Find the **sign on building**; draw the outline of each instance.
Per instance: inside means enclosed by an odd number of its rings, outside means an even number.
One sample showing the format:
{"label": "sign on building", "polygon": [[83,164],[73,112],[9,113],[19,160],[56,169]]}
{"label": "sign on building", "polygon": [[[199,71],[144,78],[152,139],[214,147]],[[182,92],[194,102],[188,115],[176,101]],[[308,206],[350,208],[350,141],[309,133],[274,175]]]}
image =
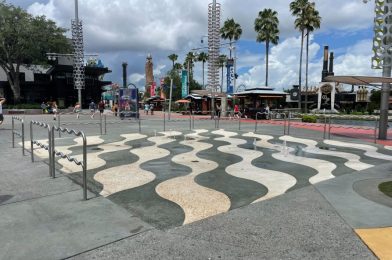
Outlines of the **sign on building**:
{"label": "sign on building", "polygon": [[[233,93],[234,85],[234,79],[235,75],[234,66],[234,60],[232,59],[228,59],[227,62],[227,94],[231,94]],[[221,87],[223,87],[222,85]]]}
{"label": "sign on building", "polygon": [[187,86],[188,78],[188,72],[186,70],[182,70],[182,78],[181,76],[182,84],[182,96],[183,98],[187,96],[188,94],[188,84]]}

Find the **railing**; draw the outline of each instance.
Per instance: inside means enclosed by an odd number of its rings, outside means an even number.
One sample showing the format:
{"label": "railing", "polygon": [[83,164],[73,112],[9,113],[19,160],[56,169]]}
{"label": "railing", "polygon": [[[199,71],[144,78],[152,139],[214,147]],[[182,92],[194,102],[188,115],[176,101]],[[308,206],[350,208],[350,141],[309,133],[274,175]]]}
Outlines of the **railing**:
{"label": "railing", "polygon": [[[23,157],[25,154],[25,143],[24,126],[24,120],[21,118],[16,116],[12,116],[12,147],[15,148],[15,135],[21,138],[22,140],[22,151]],[[19,133],[16,129],[15,131],[15,120],[21,122],[21,130]]]}
{"label": "railing", "polygon": [[[52,160],[52,156],[51,133],[51,128],[48,124],[36,121],[30,121],[30,137],[31,155],[31,159],[33,163],[34,161],[34,145],[36,145],[48,151],[49,165],[49,176],[53,178],[55,178],[55,174],[52,170],[51,164]],[[42,143],[38,140],[34,140],[33,129],[33,125],[35,125],[48,130],[48,144]]]}
{"label": "railing", "polygon": [[[87,115],[91,117],[93,114],[78,112],[70,112],[68,113],[59,113],[57,116],[57,127],[60,128],[62,124],[63,125],[67,125],[78,124],[78,125],[82,124],[87,125],[94,124],[98,124],[100,129],[100,133],[101,135],[105,134],[106,136],[107,132],[107,128],[106,126],[107,122],[106,115],[104,114],[99,113],[99,122],[90,122],[66,123],[61,123],[61,115],[69,115],[73,114],[74,116],[76,113],[78,120],[80,116],[80,115],[85,116]],[[61,132],[58,132],[59,137],[61,137]],[[96,114],[95,112],[94,115]]]}
{"label": "railing", "polygon": [[[51,148],[50,150],[52,154],[51,159],[50,167],[52,168],[53,176],[54,178],[55,166],[55,156],[57,156],[63,159],[67,159],[69,162],[73,162],[77,165],[82,167],[83,173],[83,199],[87,201],[87,141],[84,132],[71,129],[64,128],[53,126],[51,128],[51,136],[50,140]],[[55,131],[56,131],[69,134],[74,135],[78,137],[82,137],[83,143],[83,159],[84,160],[80,161],[73,157],[68,154],[65,154],[55,149],[55,140],[54,135]]]}
{"label": "railing", "polygon": [[[260,116],[265,115],[266,120],[267,119],[271,119],[272,115],[277,116],[275,115],[279,115],[279,118],[283,116],[283,134],[285,135],[290,133],[290,119],[286,119],[291,117],[290,111],[288,116],[286,116],[286,113],[277,113],[275,112],[274,114],[267,112],[258,112],[256,113],[255,122],[255,128],[254,132],[257,133],[259,114]],[[287,132],[286,130],[287,127]]]}

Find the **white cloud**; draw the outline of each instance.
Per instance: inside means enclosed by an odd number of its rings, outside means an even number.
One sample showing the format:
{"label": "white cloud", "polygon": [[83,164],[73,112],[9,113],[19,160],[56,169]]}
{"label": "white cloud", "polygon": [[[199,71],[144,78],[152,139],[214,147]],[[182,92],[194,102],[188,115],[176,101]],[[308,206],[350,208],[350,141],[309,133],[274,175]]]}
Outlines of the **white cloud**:
{"label": "white cloud", "polygon": [[[114,71],[107,77],[116,82],[121,82],[121,63],[127,60],[130,80],[143,86],[145,57],[148,52],[153,53],[155,78],[160,77],[172,66],[167,56],[172,53],[180,55],[178,62],[182,63],[185,55],[191,48],[200,47],[200,36],[207,34],[207,13],[209,0],[190,1],[172,0],[111,0],[79,0],[79,16],[84,22],[84,39],[86,52],[100,54],[105,64]],[[259,11],[265,8],[270,8],[278,11],[280,23],[280,44],[271,48],[269,71],[269,84],[278,88],[287,88],[298,83],[299,49],[299,34],[294,28],[289,6],[291,0],[244,0],[240,1],[230,0],[218,0],[222,6],[221,24],[228,18],[233,18],[242,26],[243,34],[241,38],[244,44],[238,45],[238,70],[247,72],[240,75],[237,83],[252,86],[264,86],[265,78],[264,44],[256,43],[253,23]],[[314,0],[322,18],[321,27],[315,34],[310,46],[309,83],[313,84],[320,81],[322,61],[320,57],[320,50],[324,44],[334,45],[333,40],[340,42],[338,37],[344,40],[352,36],[361,37],[361,32],[372,27],[374,3],[363,4],[361,0]],[[370,40],[350,43],[354,47],[346,48],[343,42],[336,49],[335,71],[339,74],[363,74],[376,73],[370,69]],[[56,21],[60,26],[70,28],[70,19],[74,18],[74,1],[64,0],[46,0],[46,3],[34,3],[27,10],[34,15],[44,15]],[[201,64],[197,62],[195,69],[195,78],[202,82]],[[332,36],[327,39],[325,35]]]}

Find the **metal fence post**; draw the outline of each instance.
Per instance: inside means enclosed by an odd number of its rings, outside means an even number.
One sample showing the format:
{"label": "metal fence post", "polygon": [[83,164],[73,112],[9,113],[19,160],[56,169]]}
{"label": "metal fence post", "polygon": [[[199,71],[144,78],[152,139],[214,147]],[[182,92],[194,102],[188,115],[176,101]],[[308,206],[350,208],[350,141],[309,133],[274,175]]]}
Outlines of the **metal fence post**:
{"label": "metal fence post", "polygon": [[241,118],[237,119],[239,120],[239,130],[241,130]]}
{"label": "metal fence post", "polygon": [[376,116],[375,118],[375,123],[374,138],[374,143],[377,144],[377,131],[378,121]]}
{"label": "metal fence post", "polygon": [[86,200],[87,200],[87,144],[86,137],[84,133],[82,133],[83,143],[83,199]]}
{"label": "metal fence post", "polygon": [[105,114],[104,117],[104,128],[105,132],[104,132],[106,136],[107,132],[107,119]]}
{"label": "metal fence post", "polygon": [[330,138],[331,130],[331,116],[330,114],[329,121],[328,135],[328,139],[332,139]]}
{"label": "metal fence post", "polygon": [[163,130],[165,133],[166,129],[166,114],[164,111],[163,124]]}
{"label": "metal fence post", "polygon": [[55,178],[55,140],[54,136],[55,128],[56,127],[52,126],[51,143],[51,161],[50,166],[52,169],[52,178]]}
{"label": "metal fence post", "polygon": [[292,114],[291,116],[291,111],[288,112],[287,127],[287,135],[290,135],[290,130],[291,118]]}
{"label": "metal fence post", "polygon": [[326,116],[324,112],[324,130],[323,139],[326,139],[326,124],[327,120],[326,122]]}
{"label": "metal fence post", "polygon": [[189,125],[191,131],[192,129],[192,115],[190,111],[189,118]]}
{"label": "metal fence post", "polygon": [[15,132],[14,121],[14,117],[12,117],[12,147],[15,148],[15,136],[14,138]]}
{"label": "metal fence post", "polygon": [[21,120],[22,126],[22,153],[24,157],[25,154],[25,143],[24,128],[24,121],[23,119]]}
{"label": "metal fence post", "polygon": [[100,135],[102,135],[103,131],[102,118],[102,113],[100,113]]}
{"label": "metal fence post", "polygon": [[258,116],[259,112],[256,113],[255,124],[255,129],[254,133],[258,132],[257,131],[257,130]]}
{"label": "metal fence post", "polygon": [[33,141],[33,125],[31,120],[30,123],[30,137],[31,153],[31,161],[34,162],[34,156]]}
{"label": "metal fence post", "polygon": [[[57,120],[58,124],[58,128],[60,128],[61,124],[60,120],[61,121],[60,117],[61,117],[59,112],[58,117],[58,122]],[[61,138],[61,133],[59,130],[58,136],[59,134],[59,138]]]}

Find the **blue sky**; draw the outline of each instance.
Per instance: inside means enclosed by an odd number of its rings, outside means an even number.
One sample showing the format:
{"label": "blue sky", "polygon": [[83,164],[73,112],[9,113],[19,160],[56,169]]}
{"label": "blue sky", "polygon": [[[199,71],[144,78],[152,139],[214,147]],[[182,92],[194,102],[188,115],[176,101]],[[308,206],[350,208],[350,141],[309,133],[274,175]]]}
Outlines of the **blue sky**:
{"label": "blue sky", "polygon": [[[185,55],[190,50],[201,46],[200,39],[207,31],[207,7],[210,0],[187,1],[175,0],[160,1],[152,0],[79,0],[79,15],[83,21],[85,49],[87,53],[98,53],[104,64],[114,71],[105,78],[121,84],[121,64],[124,60],[129,64],[128,69],[129,81],[141,87],[144,86],[144,70],[145,58],[148,53],[152,53],[154,64],[154,75],[157,81],[171,68],[171,61],[166,57],[172,53],[180,55],[178,61],[182,63]],[[263,86],[265,81],[265,44],[257,43],[253,25],[258,12],[266,8],[270,8],[278,12],[280,23],[280,43],[271,47],[269,69],[269,85],[278,89],[286,89],[298,83],[300,33],[293,28],[293,20],[288,7],[291,1],[283,0],[218,0],[222,7],[221,24],[228,18],[232,18],[242,26],[243,34],[237,44],[237,66],[239,77],[237,83],[252,87]],[[370,64],[373,33],[374,3],[365,4],[360,0],[314,0],[322,18],[321,28],[311,35],[309,73],[309,85],[317,85],[320,80],[323,45],[329,45],[330,50],[335,52],[335,75],[380,75],[381,71],[371,69]],[[34,15],[45,15],[63,27],[70,28],[70,20],[74,15],[74,1],[64,0],[47,0],[43,1],[25,0],[7,0],[8,3],[19,5]],[[197,80],[202,81],[201,63],[196,63],[195,68],[195,76]],[[228,54],[228,49],[221,49],[224,53]]]}

